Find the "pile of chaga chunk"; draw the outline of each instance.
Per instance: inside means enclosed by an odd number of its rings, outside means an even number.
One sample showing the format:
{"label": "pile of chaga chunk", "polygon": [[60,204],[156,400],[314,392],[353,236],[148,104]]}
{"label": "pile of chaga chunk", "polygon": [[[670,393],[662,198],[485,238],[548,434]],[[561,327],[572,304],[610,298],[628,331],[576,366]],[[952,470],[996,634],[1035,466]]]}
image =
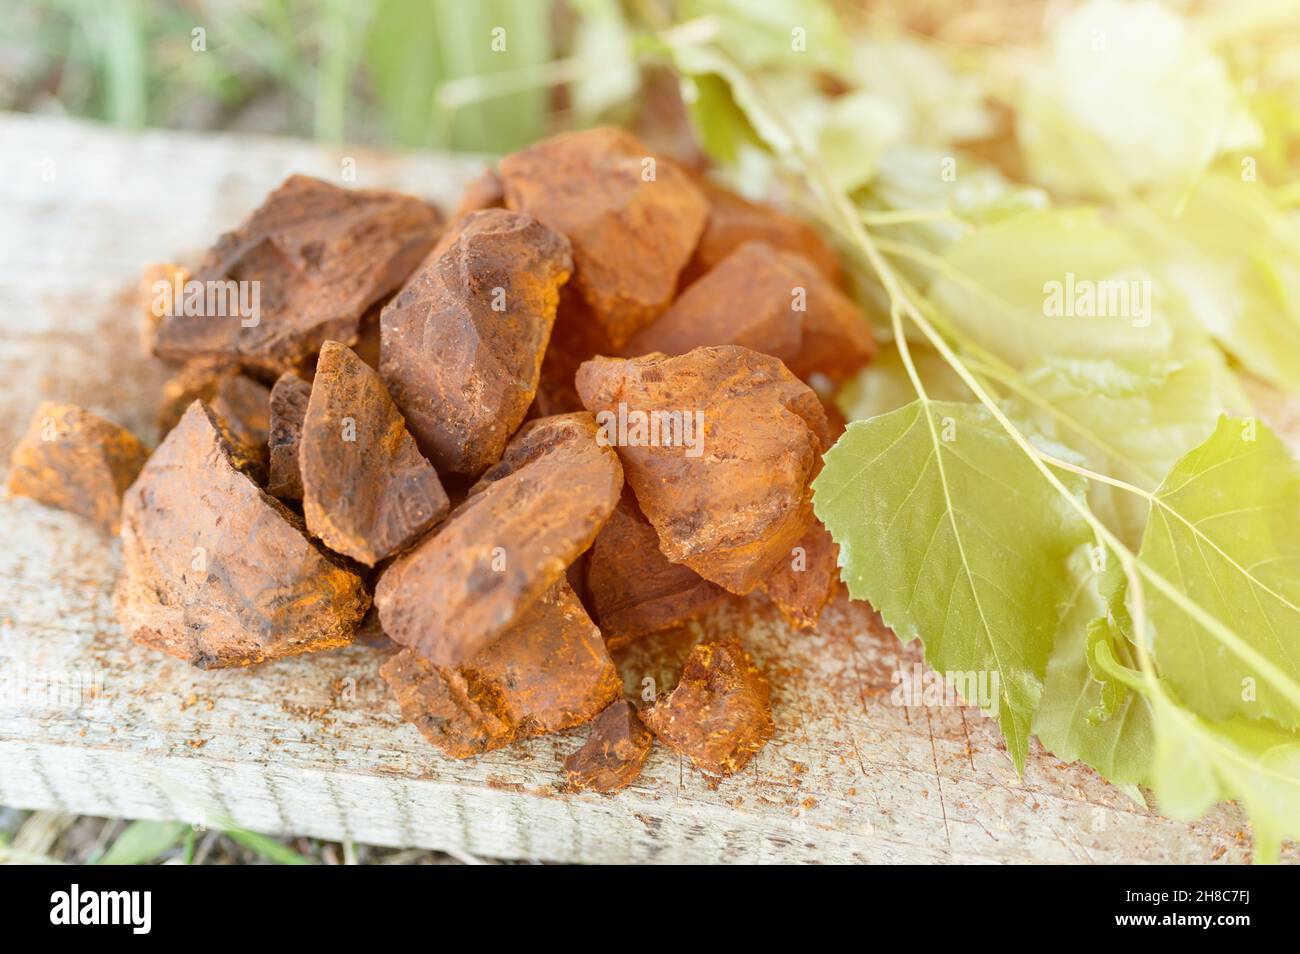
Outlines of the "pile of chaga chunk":
{"label": "pile of chaga chunk", "polygon": [[591,723],[590,738],[563,766],[568,787],[612,793],[636,778],[656,738],[714,778],[739,771],[773,734],[769,681],[733,633],[706,635],[686,658],[679,683],[651,700],[629,699],[610,652],[687,622],[725,598],[769,599],[796,627],[813,627],[837,582],[837,550],[811,511],[810,485],[840,424],[828,417],[825,390],[869,362],[875,347],[863,315],[845,292],[837,256],[803,223],[745,200],[650,150],[624,131],[609,128],[559,135],[506,158],[470,186],[450,223],[427,201],[390,192],[350,190],[294,175],[194,267],[155,266],[143,282],[149,351],[176,368],[160,399],[156,451],[119,426],[76,406],[43,404],[13,456],[10,490],[80,514],[122,541],[123,565],[114,600],[120,624],[138,642],[205,667],[244,666],[364,640],[385,652],[381,670],[405,718],[449,757],[468,758],[522,739]]}

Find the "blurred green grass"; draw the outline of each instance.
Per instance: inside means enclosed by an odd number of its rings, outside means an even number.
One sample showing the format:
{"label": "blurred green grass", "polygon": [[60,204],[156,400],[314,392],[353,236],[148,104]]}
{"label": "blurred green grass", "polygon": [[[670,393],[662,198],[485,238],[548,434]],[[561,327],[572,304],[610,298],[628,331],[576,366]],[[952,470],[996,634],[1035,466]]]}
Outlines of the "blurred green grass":
{"label": "blurred green grass", "polygon": [[617,5],[578,0],[554,4],[544,0],[22,0],[0,5],[0,109],[81,115],[128,127],[232,128],[320,138],[489,153],[513,151],[545,134],[555,110],[547,71],[563,53],[574,24],[597,6],[618,12]]}

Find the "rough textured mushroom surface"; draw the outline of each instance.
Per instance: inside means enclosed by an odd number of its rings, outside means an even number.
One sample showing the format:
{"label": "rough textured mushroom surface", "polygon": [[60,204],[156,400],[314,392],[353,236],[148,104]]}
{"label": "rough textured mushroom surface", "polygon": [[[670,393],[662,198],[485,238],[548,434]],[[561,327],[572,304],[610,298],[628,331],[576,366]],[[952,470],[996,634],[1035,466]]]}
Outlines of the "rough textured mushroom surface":
{"label": "rough textured mushroom surface", "polygon": [[196,400],[150,459],[124,497],[122,517],[123,566],[114,598],[120,624],[135,640],[187,660],[202,668],[244,665],[349,643],[370,602],[362,580],[338,558],[309,540],[298,518],[248,477],[249,460],[212,410]]}
{"label": "rough textured mushroom surface", "polygon": [[269,474],[267,492],[283,499],[302,500],[303,490],[299,460],[299,447],[305,415],[312,388],[310,384],[291,372],[284,372],[271,389],[269,404]]}
{"label": "rough textured mushroom surface", "polygon": [[875,343],[868,322],[855,303],[802,256],[756,241],[743,244],[685,290],[664,315],[631,339],[622,350],[628,356],[659,352],[677,356],[700,346],[734,344],[777,357],[802,379],[818,373],[839,381],[857,372],[875,353]]}
{"label": "rough textured mushroom surface", "polygon": [[436,666],[411,649],[400,650],[380,670],[396,697],[403,714],[427,739],[452,757],[465,758],[495,749],[520,739],[565,729],[587,722],[604,709],[621,692],[622,682],[606,651],[600,632],[591,622],[571,588],[561,580],[525,613],[504,634],[457,667]]}
{"label": "rough textured mushroom surface", "polygon": [[574,791],[588,790],[609,794],[625,788],[640,774],[653,743],[653,737],[641,721],[634,707],[628,701],[620,700],[609,706],[592,723],[590,734],[583,746],[565,759],[564,766],[567,787]]}
{"label": "rough textured mushroom surface", "polygon": [[660,550],[657,532],[641,512],[630,490],[625,489],[618,505],[597,537],[589,553],[585,579],[597,620],[610,646],[616,647],[691,619],[725,596],[725,590],[704,579],[687,566],[670,562]]}
{"label": "rough textured mushroom surface", "polygon": [[[464,662],[498,637],[565,575],[567,568],[588,548],[618,502],[622,486],[622,471],[613,449],[597,445],[594,419],[586,414],[575,416],[580,428],[562,428],[568,436],[534,456],[516,470],[488,482],[456,509],[438,530],[392,562],[380,577],[375,596],[384,630],[395,642],[415,650],[436,665],[453,666]],[[518,439],[525,442],[540,429],[554,426],[541,422]]]}
{"label": "rough textured mushroom surface", "polygon": [[298,455],[303,491],[303,510],[308,529],[334,551],[371,566],[415,541],[449,511],[449,500],[433,467],[420,453],[379,374],[359,358],[349,347],[329,341],[322,348],[303,423]]}
{"label": "rough textured mushroom surface", "polygon": [[677,358],[656,354],[633,359],[597,358],[580,366],[576,386],[587,408],[596,414],[602,442],[615,445],[638,504],[658,534],[661,550],[671,562],[684,564],[704,578],[740,595],[750,592],[778,567],[813,523],[810,486],[828,442],[825,413],[815,393],[774,358],[735,346],[699,348]]}
{"label": "rough textured mushroom surface", "polygon": [[499,458],[512,433],[524,419],[537,389],[541,366],[555,318],[560,288],[573,272],[569,241],[528,215],[496,208],[471,214],[457,224],[381,314],[381,367],[384,379],[422,449],[441,473],[476,475]]}
{"label": "rough textured mushroom surface", "polygon": [[307,176],[294,175],[273,191],[239,228],[223,235],[191,277],[196,295],[187,294],[159,324],[153,341],[156,355],[179,364],[200,358],[241,365],[271,377],[300,367],[327,339],[355,343],[359,322],[369,306],[398,288],[434,245],[441,230],[441,216],[434,207],[415,197],[379,190],[346,190]]}
{"label": "rough textured mushroom surface", "polygon": [[669,159],[658,157],[624,129],[604,127],[557,135],[504,158],[498,167],[507,207],[528,212],[573,242],[576,288],[608,338],[617,347],[660,314],[672,300],[681,271],[692,255],[708,214],[708,203],[686,173]]}
{"label": "rough textured mushroom surface", "polygon": [[689,654],[677,687],[640,713],[643,721],[662,742],[690,759],[697,769],[709,775],[724,776],[738,772],[773,735],[769,682],[747,652],[734,640],[698,644]]}

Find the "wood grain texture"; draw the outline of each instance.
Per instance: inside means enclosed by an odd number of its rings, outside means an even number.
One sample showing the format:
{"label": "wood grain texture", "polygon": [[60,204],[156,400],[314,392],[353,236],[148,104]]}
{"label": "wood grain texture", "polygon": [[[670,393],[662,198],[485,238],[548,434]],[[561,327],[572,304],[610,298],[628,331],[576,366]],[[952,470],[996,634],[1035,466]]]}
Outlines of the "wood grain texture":
{"label": "wood grain texture", "polygon": [[[202,672],[129,643],[111,618],[110,590],[118,564],[117,547],[75,518],[17,498],[0,504],[0,803],[136,818],[166,818],[390,845],[449,848],[486,856],[588,862],[1243,862],[1249,857],[1249,834],[1237,810],[1224,806],[1190,827],[1139,808],[1088,770],[1033,751],[1024,778],[1016,777],[991,721],[972,708],[900,706],[891,702],[892,673],[919,660],[915,647],[901,647],[865,607],[837,600],[816,635],[793,633],[758,603],[730,602],[699,623],[630,649],[620,661],[629,690],[639,695],[644,678],[664,685],[685,648],[708,631],[739,635],[766,669],[774,685],[776,737],[740,775],[713,787],[679,758],[657,744],[639,781],[616,797],[560,792],[561,761],[584,741],[586,729],[538,739],[466,763],[445,759],[401,719],[377,672],[380,654],[363,646],[243,670]],[[476,166],[465,160],[338,151],[298,142],[158,133],[131,135],[64,120],[0,117],[0,392],[0,452],[5,456],[41,398],[76,401],[150,438],[160,369],[138,353],[136,316],[121,295],[148,262],[193,257],[292,170],[338,180],[345,154],[356,158],[357,184],[403,188],[449,206]]]}

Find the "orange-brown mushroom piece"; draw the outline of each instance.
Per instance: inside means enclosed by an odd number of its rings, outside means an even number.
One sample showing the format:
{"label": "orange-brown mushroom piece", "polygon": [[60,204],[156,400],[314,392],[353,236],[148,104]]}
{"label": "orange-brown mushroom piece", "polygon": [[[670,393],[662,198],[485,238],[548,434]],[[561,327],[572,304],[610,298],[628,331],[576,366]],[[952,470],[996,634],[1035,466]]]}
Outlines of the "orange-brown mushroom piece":
{"label": "orange-brown mushroom piece", "polygon": [[157,356],[180,364],[199,359],[241,366],[268,377],[296,369],[313,356],[326,339],[355,343],[360,320],[370,306],[398,288],[436,243],[442,224],[438,210],[421,199],[388,191],[343,189],[311,177],[294,175],[273,191],[239,228],[222,236],[193,274],[185,296],[159,324],[153,345]]}
{"label": "orange-brown mushroom piece", "polygon": [[605,648],[601,635],[566,582],[559,581],[501,636],[457,667],[436,666],[412,649],[403,649],[388,660],[380,671],[397,698],[402,713],[429,741],[454,758],[466,758],[499,748],[516,740],[562,730],[588,722],[620,694],[623,684]]}
{"label": "orange-brown mushroom piece", "polygon": [[695,645],[687,659],[677,686],[641,712],[641,718],[660,741],[689,758],[699,771],[715,776],[731,775],[743,768],[774,734],[769,683],[750,655],[735,641],[726,640]]}
{"label": "orange-brown mushroom piece", "polygon": [[474,476],[495,462],[526,415],[537,388],[541,365],[555,318],[560,289],[573,271],[569,242],[526,214],[495,209],[473,213],[457,224],[396,297],[384,309],[381,318],[381,372],[420,447],[441,473]]}
{"label": "orange-brown mushroom piece", "polygon": [[507,207],[528,212],[572,241],[575,266],[574,285],[606,336],[617,346],[657,317],[672,302],[680,273],[694,250],[709,212],[706,200],[679,165],[664,157],[656,156],[631,134],[611,126],[557,135],[504,158],[498,167]]}
{"label": "orange-brown mushroom piece", "polygon": [[813,522],[810,485],[829,442],[825,414],[816,394],[775,359],[737,346],[699,348],[681,356],[650,355],[633,359],[598,358],[582,364],[575,383],[585,405],[596,414],[602,442],[615,445],[639,507],[658,533],[661,552],[672,562],[685,564],[701,576],[739,595],[752,591],[783,562]]}
{"label": "orange-brown mushroom piece", "polygon": [[123,567],[114,598],[120,624],[134,640],[206,668],[244,665],[349,644],[370,602],[363,581],[338,558],[309,539],[299,518],[249,477],[250,459],[211,409],[196,400],[153,455],[124,497],[122,521]]}
{"label": "orange-brown mushroom piece", "polygon": [[334,551],[370,566],[414,542],[447,513],[450,503],[434,468],[420,453],[378,372],[366,364],[347,345],[328,341],[322,347],[304,419],[299,447],[299,465],[303,489],[303,510],[308,529]]}
{"label": "orange-brown mushroom piece", "polygon": [[29,427],[12,452],[8,491],[79,515],[110,536],[119,532],[122,497],[148,459],[148,451],[132,432],[75,405],[44,402],[37,408]]}

